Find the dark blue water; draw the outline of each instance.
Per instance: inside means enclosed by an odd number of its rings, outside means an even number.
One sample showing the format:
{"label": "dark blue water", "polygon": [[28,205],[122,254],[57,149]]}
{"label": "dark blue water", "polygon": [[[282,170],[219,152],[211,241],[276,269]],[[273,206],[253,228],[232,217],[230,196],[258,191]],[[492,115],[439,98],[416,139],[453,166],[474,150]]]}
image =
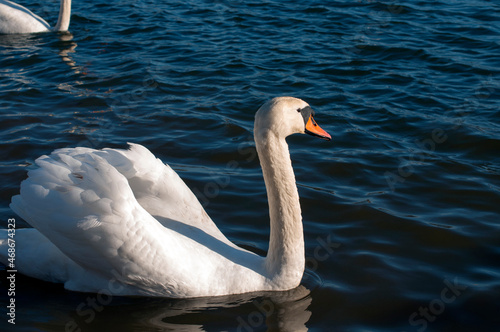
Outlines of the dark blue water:
{"label": "dark blue water", "polygon": [[[159,331],[467,331],[494,331],[500,327],[500,5],[495,1],[339,1],[326,3],[318,1],[74,1],[69,34],[0,36],[0,205],[1,227],[7,227],[7,218],[16,218],[18,228],[28,226],[7,207],[36,158],[56,148],[78,146],[125,147],[127,142],[141,143],[176,170],[198,196],[213,219],[231,240],[264,254],[267,249],[268,235],[267,199],[252,139],[253,115],[260,105],[274,96],[291,95],[304,99],[316,110],[318,123],[334,137],[331,143],[300,136],[289,139],[303,212],[307,265],[301,288],[290,292],[180,301],[164,299],[122,298],[65,291],[63,287],[16,275],[16,330],[23,331]],[[54,25],[57,18],[58,1],[39,3],[20,1]],[[13,328],[7,321],[8,287],[6,270],[0,276],[0,329]]]}

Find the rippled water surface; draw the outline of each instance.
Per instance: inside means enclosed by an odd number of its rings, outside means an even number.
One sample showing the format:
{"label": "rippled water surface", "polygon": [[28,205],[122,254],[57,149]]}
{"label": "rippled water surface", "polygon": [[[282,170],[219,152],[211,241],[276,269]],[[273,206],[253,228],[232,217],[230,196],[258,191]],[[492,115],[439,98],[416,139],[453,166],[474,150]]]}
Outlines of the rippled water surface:
{"label": "rippled water surface", "polygon": [[[251,1],[74,1],[69,34],[51,33],[0,37],[0,214],[2,227],[6,227],[8,218],[16,218],[18,227],[29,227],[7,207],[37,157],[59,147],[125,147],[127,142],[141,143],[179,172],[203,203],[207,211],[230,239],[263,254],[267,249],[269,230],[265,189],[252,138],[253,116],[258,107],[273,96],[291,95],[305,99],[316,111],[317,122],[334,137],[330,143],[299,135],[288,139],[301,198],[306,246],[307,267],[301,287],[289,292],[179,301],[166,299],[126,298],[68,292],[63,287],[16,275],[16,327],[7,324],[8,283],[5,268],[0,276],[0,328],[27,331],[153,331],[163,330],[194,331],[491,331],[498,329],[500,306],[500,6],[497,1]],[[59,1],[33,2],[19,1],[55,25]]]}

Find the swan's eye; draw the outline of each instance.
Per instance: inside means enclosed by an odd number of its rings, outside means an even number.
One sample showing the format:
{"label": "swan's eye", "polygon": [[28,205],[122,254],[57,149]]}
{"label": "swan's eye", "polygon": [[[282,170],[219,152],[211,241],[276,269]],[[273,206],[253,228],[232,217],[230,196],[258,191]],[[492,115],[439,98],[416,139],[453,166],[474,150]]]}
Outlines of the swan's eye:
{"label": "swan's eye", "polygon": [[300,107],[299,109],[298,107],[297,112],[299,112],[300,114],[301,110]]}

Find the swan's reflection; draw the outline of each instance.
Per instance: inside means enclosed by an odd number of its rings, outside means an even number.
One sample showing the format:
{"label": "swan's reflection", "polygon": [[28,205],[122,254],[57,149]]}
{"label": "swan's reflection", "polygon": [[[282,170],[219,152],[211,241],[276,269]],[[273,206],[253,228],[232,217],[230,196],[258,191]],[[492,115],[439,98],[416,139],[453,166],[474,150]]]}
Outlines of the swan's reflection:
{"label": "swan's reflection", "polygon": [[80,68],[76,64],[76,63],[72,58],[71,53],[75,53],[75,50],[77,46],[77,43],[73,41],[73,35],[69,32],[59,33],[59,39],[62,43],[61,42],[62,47],[60,49],[59,54],[64,62],[73,69],[76,75],[81,72]]}
{"label": "swan's reflection", "polygon": [[[22,60],[23,56],[19,57],[20,51],[30,56],[34,54],[38,54],[47,42],[48,38],[52,38],[53,35],[41,34],[13,34],[11,35],[0,35],[0,56],[7,59],[10,55],[17,59]],[[82,74],[82,67],[77,65],[72,56],[78,44],[73,39],[73,35],[68,32],[57,34],[58,40],[52,42],[53,46],[59,48],[58,54],[61,58],[64,64],[68,65],[75,74]],[[8,71],[5,73],[14,80],[28,83],[33,81],[30,77],[31,71],[23,69],[15,69],[1,68]],[[34,63],[30,63],[32,69],[36,69],[37,68]]]}
{"label": "swan's reflection", "polygon": [[134,312],[142,317],[140,325],[147,328],[169,328],[186,331],[225,330],[248,331],[263,330],[267,329],[285,331],[307,331],[306,324],[311,315],[307,309],[311,302],[310,292],[303,285],[293,290],[285,292],[275,292],[255,293],[209,298],[204,298],[162,302],[140,308],[138,313],[136,306]]}
{"label": "swan's reflection", "polygon": [[[98,306],[93,300],[95,311],[88,311],[92,306],[77,306],[68,312],[57,314],[58,318],[46,323],[36,324],[37,328],[60,326],[68,330],[92,331],[109,330],[134,330],[221,331],[225,330],[246,332],[255,331],[307,331],[306,324],[312,314],[307,309],[312,300],[310,291],[302,286],[285,292],[264,292],[208,298],[185,299],[179,300],[170,299],[148,298],[115,297],[106,306]],[[97,296],[92,294],[83,295],[78,292],[85,301]]]}
{"label": "swan's reflection", "polygon": [[11,49],[13,50],[17,50],[22,48],[26,48],[27,50],[35,48],[38,43],[40,43],[43,38],[44,37],[37,34],[0,34],[0,48],[1,46],[0,53],[3,57],[4,56],[9,54]]}

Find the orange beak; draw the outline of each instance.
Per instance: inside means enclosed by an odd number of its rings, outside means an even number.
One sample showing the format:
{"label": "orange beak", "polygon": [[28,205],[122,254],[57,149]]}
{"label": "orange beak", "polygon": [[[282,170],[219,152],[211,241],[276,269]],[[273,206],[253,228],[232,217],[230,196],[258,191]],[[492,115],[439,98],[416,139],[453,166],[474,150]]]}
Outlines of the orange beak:
{"label": "orange beak", "polygon": [[320,137],[321,138],[327,140],[331,140],[331,136],[317,124],[312,115],[310,115],[305,128],[305,132],[311,135]]}

